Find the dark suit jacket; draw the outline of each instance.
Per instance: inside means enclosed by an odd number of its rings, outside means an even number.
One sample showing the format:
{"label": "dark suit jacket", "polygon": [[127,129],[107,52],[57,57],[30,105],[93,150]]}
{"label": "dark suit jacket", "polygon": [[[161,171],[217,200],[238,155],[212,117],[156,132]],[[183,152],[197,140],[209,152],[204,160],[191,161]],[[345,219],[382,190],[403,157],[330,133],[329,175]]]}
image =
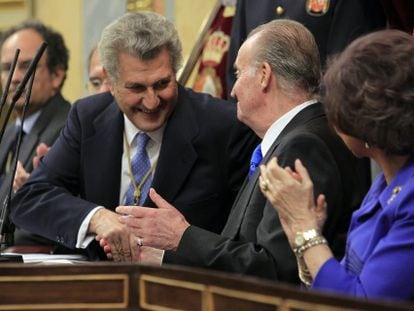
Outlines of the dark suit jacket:
{"label": "dark suit jacket", "polygon": [[[69,102],[64,99],[60,93],[57,93],[45,106],[30,132],[24,135],[20,148],[19,159],[22,163],[26,171],[31,172],[33,169],[33,158],[36,153],[36,147],[42,142],[50,146],[54,143],[64,125],[71,106]],[[9,151],[16,131],[13,123],[6,129],[3,141],[0,147],[0,167],[3,167]],[[44,240],[35,239],[31,241],[31,236],[20,231],[16,241],[19,244],[30,244],[35,243],[48,244],[52,243]],[[5,179],[0,188],[0,197],[3,201],[9,189],[11,180],[11,174],[5,178]]]}
{"label": "dark suit jacket", "polygon": [[[236,199],[224,229],[220,235],[212,233],[195,226],[191,226],[185,231],[176,252],[168,251],[164,257],[164,262],[205,267],[237,273],[254,275],[272,279],[294,283],[298,282],[296,267],[296,260],[281,226],[276,212],[262,194],[258,184],[259,170],[257,170],[250,181],[246,180]],[[353,175],[354,169],[354,158],[340,139],[329,129],[321,104],[317,103],[304,109],[292,119],[273,144],[261,163],[267,163],[272,157],[277,156],[280,165],[293,167],[294,160],[299,158],[307,168],[314,183],[315,195],[323,193],[327,196],[328,210],[328,218],[324,233],[329,242],[341,246],[343,252],[344,242],[342,235],[346,233],[351,211],[347,207],[354,193]]]}
{"label": "dark suit jacket", "polygon": [[[52,150],[47,155],[26,184],[17,193],[13,201],[12,217],[16,224],[31,231],[57,241],[71,248],[75,247],[78,229],[86,215],[99,204],[113,210],[119,203],[124,123],[123,116],[113,98],[108,92],[82,99],[75,103],[68,118],[68,122]],[[251,131],[237,120],[235,106],[205,94],[200,94],[180,87],[177,105],[166,126],[152,186],[168,201],[178,208],[191,223],[214,232],[220,232],[225,224],[230,208],[247,172],[250,154],[258,139]],[[93,258],[98,250],[102,259],[104,255],[96,243],[89,248]],[[148,196],[145,206],[154,206]]]}
{"label": "dark suit jacket", "polygon": [[[376,0],[330,0],[328,10],[324,15],[318,16],[313,16],[307,13],[306,8],[307,0],[297,0],[293,1],[285,0],[260,0],[260,6],[257,1],[245,0],[237,0],[236,14],[233,19],[231,38],[227,63],[227,73],[226,77],[227,81],[228,92],[230,92],[235,80],[234,70],[233,66],[239,48],[244,41],[251,30],[260,25],[275,19],[289,19],[297,21],[301,23],[309,29],[315,37],[316,42],[319,48],[321,59],[323,64],[328,55],[342,51],[350,42],[362,34],[386,27],[386,18],[380,1]],[[284,13],[280,16],[275,12],[278,5],[284,9]]]}

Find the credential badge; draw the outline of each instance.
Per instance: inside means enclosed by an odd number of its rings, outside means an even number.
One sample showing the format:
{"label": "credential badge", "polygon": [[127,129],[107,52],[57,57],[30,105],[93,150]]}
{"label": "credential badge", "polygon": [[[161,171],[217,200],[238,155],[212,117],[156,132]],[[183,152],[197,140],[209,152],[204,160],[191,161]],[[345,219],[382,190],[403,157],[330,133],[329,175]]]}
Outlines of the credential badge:
{"label": "credential badge", "polygon": [[329,9],[330,0],[307,0],[306,3],[306,11],[309,15],[316,16],[322,16],[326,14]]}

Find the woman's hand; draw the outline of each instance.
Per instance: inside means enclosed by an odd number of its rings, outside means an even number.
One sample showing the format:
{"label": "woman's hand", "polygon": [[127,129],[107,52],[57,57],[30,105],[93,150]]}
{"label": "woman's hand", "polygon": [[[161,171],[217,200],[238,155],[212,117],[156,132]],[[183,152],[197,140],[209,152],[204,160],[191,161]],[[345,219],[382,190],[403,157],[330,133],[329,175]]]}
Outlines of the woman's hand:
{"label": "woman's hand", "polygon": [[283,227],[287,235],[290,242],[293,242],[295,233],[299,231],[304,231],[315,228],[321,230],[326,218],[326,204],[324,195],[319,195],[315,206],[313,190],[313,184],[306,169],[302,164],[300,160],[295,160],[295,171],[289,168],[283,168],[278,165],[275,157],[265,166],[261,164],[261,175],[259,181],[262,192],[271,203],[278,213]]}

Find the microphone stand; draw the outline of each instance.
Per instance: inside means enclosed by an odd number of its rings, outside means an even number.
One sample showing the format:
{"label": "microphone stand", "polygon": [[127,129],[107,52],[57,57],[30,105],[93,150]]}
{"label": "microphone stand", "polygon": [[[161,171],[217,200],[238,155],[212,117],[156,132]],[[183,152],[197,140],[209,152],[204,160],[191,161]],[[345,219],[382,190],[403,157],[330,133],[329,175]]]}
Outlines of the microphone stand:
{"label": "microphone stand", "polygon": [[29,79],[33,74],[37,67],[37,65],[43,53],[47,47],[48,44],[45,42],[43,42],[30,64],[28,69],[20,84],[18,86],[12,99],[9,109],[8,114],[6,118],[0,133],[0,142],[1,142],[4,132],[12,111],[18,99],[19,99],[23,92]]}
{"label": "microphone stand", "polygon": [[[20,51],[20,49],[16,49],[15,55],[10,69],[6,84],[4,88],[2,96],[0,102],[0,118],[4,105],[5,107],[6,100],[8,95],[11,82],[15,69]],[[10,106],[4,121],[2,128],[0,132],[0,143],[1,143],[5,129],[6,127],[12,111],[12,107]]]}
{"label": "microphone stand", "polygon": [[[15,175],[17,167],[18,157],[20,150],[23,132],[23,127],[26,114],[26,110],[30,99],[31,93],[32,88],[35,76],[35,70],[30,79],[29,86],[26,94],[21,121],[20,130],[19,130],[16,148],[15,155],[11,171],[11,175],[9,189],[7,194],[3,202],[1,211],[0,220],[0,244],[5,246],[12,245],[14,240],[13,235],[13,230],[4,230],[6,223],[9,219],[10,203]],[[5,255],[0,252],[0,262],[23,262],[23,256],[15,254],[9,254]],[[14,227],[10,222],[8,225]]]}
{"label": "microphone stand", "polygon": [[[9,111],[13,108],[23,92],[28,81],[30,78],[29,86],[26,92],[25,101],[23,107],[22,117],[20,130],[18,137],[11,173],[9,175],[11,180],[5,180],[10,182],[8,192],[1,205],[0,221],[0,262],[23,262],[23,259],[21,255],[11,254],[5,255],[1,253],[1,249],[3,245],[6,246],[13,244],[13,238],[14,230],[5,230],[6,224],[9,220],[10,202],[13,187],[14,177],[15,176],[20,149],[23,131],[23,126],[27,107],[29,103],[37,65],[40,58],[48,45],[44,41],[43,43],[37,52],[28,69],[22,81],[19,85],[12,99]],[[9,227],[13,227],[13,224],[8,223]],[[0,142],[3,134],[3,131],[0,135]]]}

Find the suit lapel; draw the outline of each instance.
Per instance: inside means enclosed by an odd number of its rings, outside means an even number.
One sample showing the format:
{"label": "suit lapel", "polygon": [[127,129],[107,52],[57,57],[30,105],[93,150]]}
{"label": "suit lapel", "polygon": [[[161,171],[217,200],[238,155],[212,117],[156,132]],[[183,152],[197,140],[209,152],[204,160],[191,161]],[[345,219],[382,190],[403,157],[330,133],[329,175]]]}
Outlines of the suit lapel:
{"label": "suit lapel", "polygon": [[244,182],[233,204],[233,206],[229,215],[228,220],[221,234],[224,236],[231,238],[235,238],[238,233],[243,220],[253,192],[255,186],[257,181],[254,174],[250,180],[246,177]]}
{"label": "suit lapel", "polygon": [[[123,116],[114,100],[93,122],[95,133],[90,137],[85,139],[81,156],[84,160],[85,179],[86,177],[85,185],[90,185],[86,190],[91,201],[105,206],[111,209],[119,205],[119,194],[121,178],[122,157],[123,147],[123,137],[124,123]],[[96,172],[101,172],[102,176],[96,176]],[[101,168],[105,168],[104,173]]]}
{"label": "suit lapel", "polygon": [[[177,105],[167,124],[165,129],[157,166],[152,185],[167,201],[172,202],[179,192],[192,169],[197,159],[197,153],[193,146],[193,141],[200,129],[194,120],[193,111],[191,107],[191,102],[189,101],[183,88],[179,86],[179,93]],[[150,206],[154,206],[148,196],[144,205]]]}
{"label": "suit lapel", "polygon": [[13,142],[17,131],[17,130],[13,123],[12,125],[9,125],[9,127],[5,132],[3,137],[3,141],[1,142],[0,149],[0,170],[4,164],[5,165],[9,151]]}
{"label": "suit lapel", "polygon": [[63,105],[64,100],[60,93],[57,93],[44,107],[39,117],[36,121],[33,127],[29,133],[25,135],[22,141],[21,147],[19,155],[19,159],[27,169],[28,166],[31,167],[32,155],[34,154],[36,147],[40,142],[40,136],[50,124],[50,123],[58,109],[61,109],[60,105]]}

